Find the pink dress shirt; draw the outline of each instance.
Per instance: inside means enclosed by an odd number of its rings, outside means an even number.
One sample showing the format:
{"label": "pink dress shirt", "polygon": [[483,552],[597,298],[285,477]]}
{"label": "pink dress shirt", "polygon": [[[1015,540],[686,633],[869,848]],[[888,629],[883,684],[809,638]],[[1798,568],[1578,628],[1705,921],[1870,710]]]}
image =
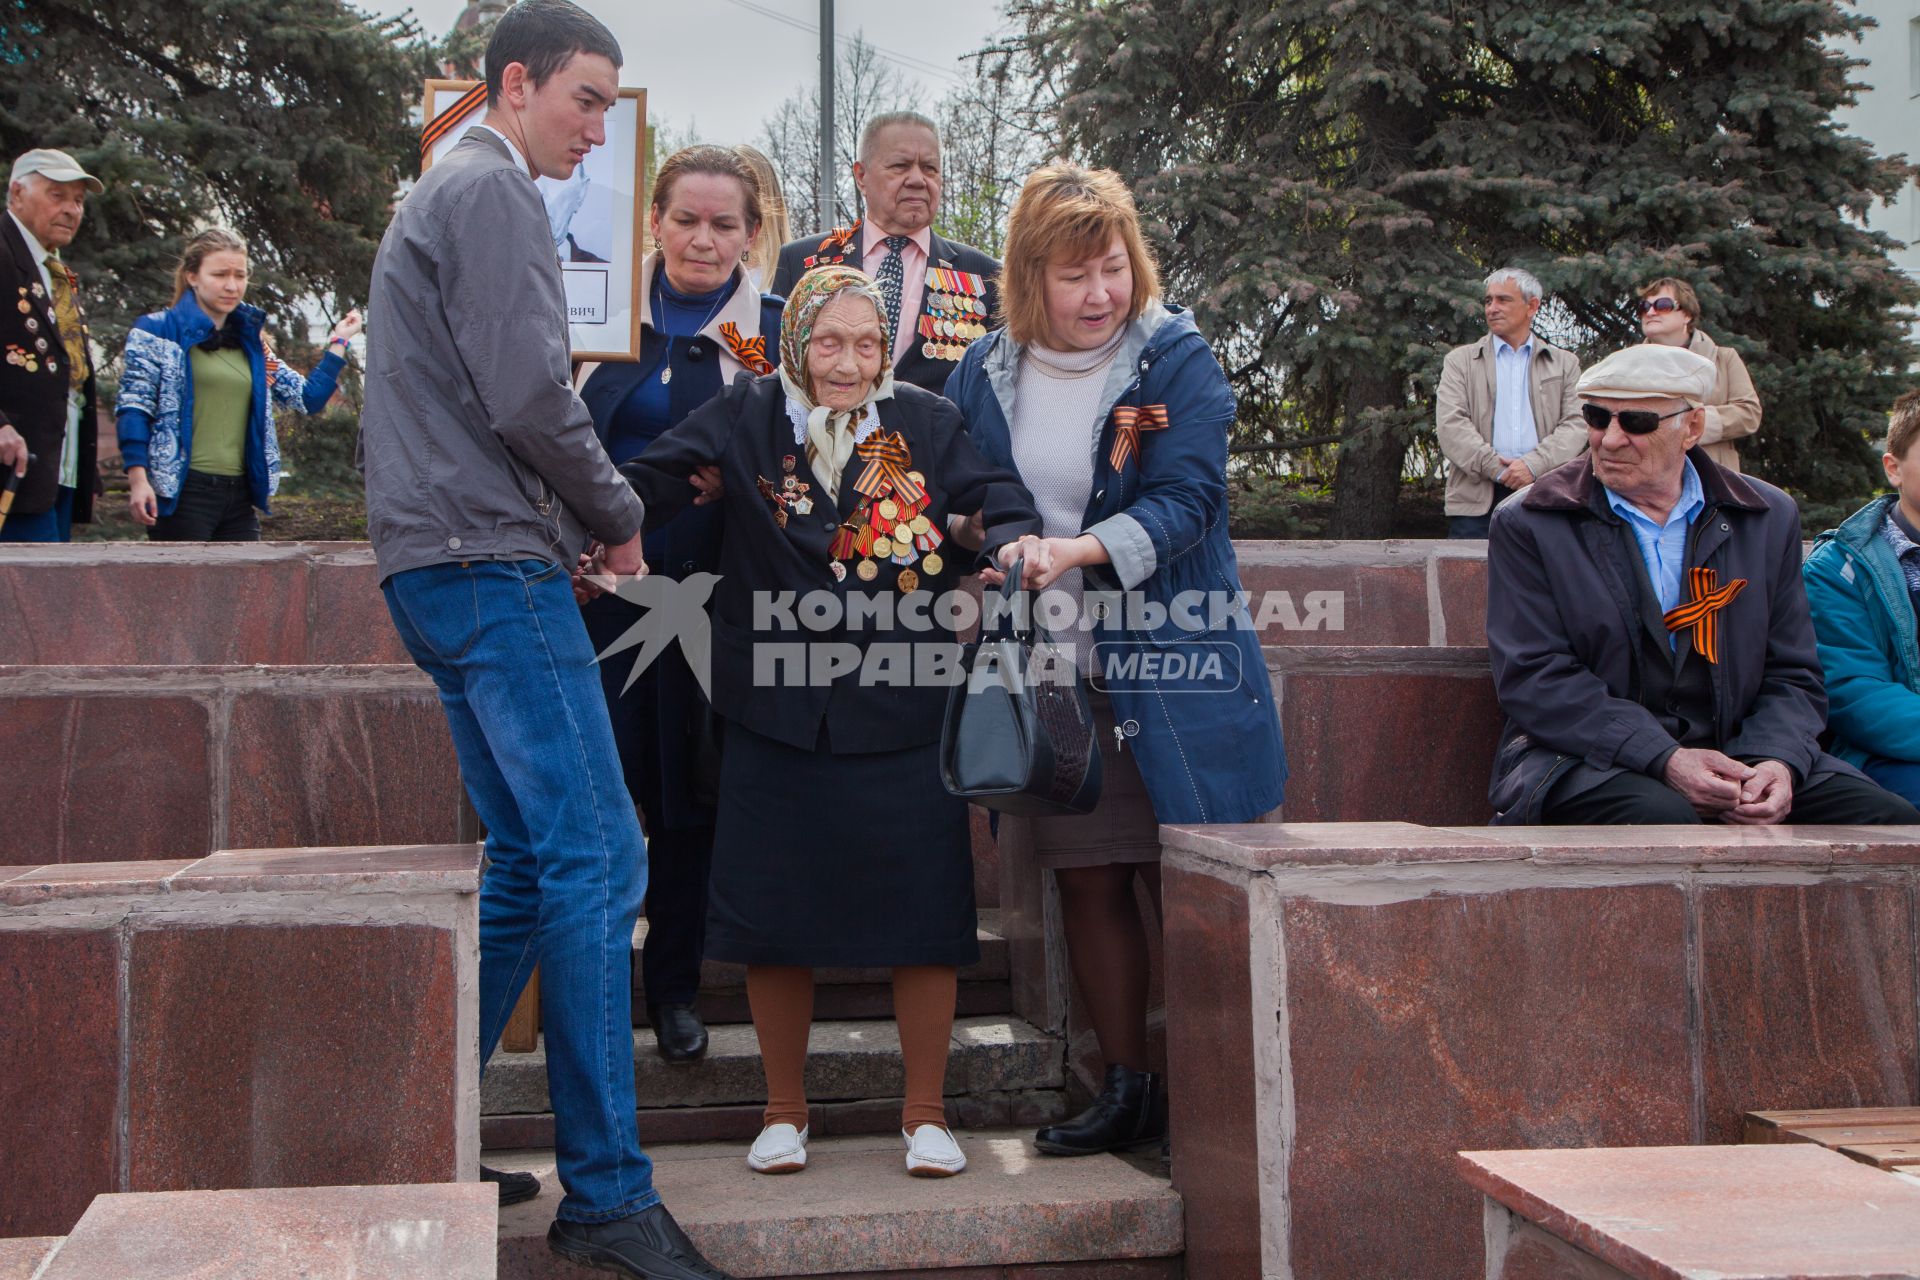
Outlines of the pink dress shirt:
{"label": "pink dress shirt", "polygon": [[[903,250],[903,271],[900,316],[893,343],[893,359],[896,366],[910,349],[921,341],[918,332],[918,318],[921,313],[926,275],[930,253],[930,228],[923,228],[911,236]],[[869,221],[861,225],[861,270],[877,279],[879,269],[890,251],[885,247],[886,234]]]}

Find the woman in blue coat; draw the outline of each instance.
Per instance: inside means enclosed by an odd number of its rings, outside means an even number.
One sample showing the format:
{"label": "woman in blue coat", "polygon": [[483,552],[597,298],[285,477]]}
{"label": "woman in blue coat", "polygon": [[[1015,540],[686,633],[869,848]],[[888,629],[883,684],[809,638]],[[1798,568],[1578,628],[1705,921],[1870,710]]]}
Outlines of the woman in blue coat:
{"label": "woman in blue coat", "polygon": [[1147,1061],[1148,945],[1135,894],[1136,878],[1159,903],[1159,823],[1249,823],[1280,806],[1286,774],[1280,729],[1260,648],[1245,607],[1228,530],[1225,465],[1235,405],[1223,371],[1187,313],[1159,302],[1157,272],[1125,184],[1112,172],[1054,163],[1030,175],[1011,213],[1001,291],[1005,327],[974,343],[946,386],[986,459],[1015,469],[1037,500],[1047,535],[1026,575],[1060,639],[1071,642],[1089,682],[1102,743],[1104,783],[1100,804],[1090,816],[1031,820],[1029,828],[1038,863],[1056,874],[1069,959],[1107,1066],[1104,1088],[1088,1112],[1036,1135],[1043,1153],[1077,1155],[1161,1143],[1165,1134],[1164,1095]]}
{"label": "woman in blue coat", "polygon": [[332,397],[352,339],[363,327],[357,311],[350,312],[330,332],[324,356],[311,375],[303,376],[279,360],[263,332],[264,312],[244,302],[250,276],[246,243],[229,229],[211,227],[188,240],[175,275],[175,299],[170,309],[142,316],[129,331],[116,409],[118,437],[129,484],[129,509],[153,540],[252,541],[261,537],[256,511],[268,511],[282,472],[273,408],[296,408],[311,415],[321,412]]}
{"label": "woman in blue coat", "polygon": [[[771,373],[779,356],[781,301],[754,288],[743,263],[761,223],[762,194],[754,171],[733,151],[709,145],[684,148],[664,160],[653,184],[650,218],[655,250],[642,260],[642,342],[639,362],[583,367],[580,392],[613,463],[629,463],[657,438],[719,393],[738,373]],[[660,1056],[671,1062],[695,1061],[706,1052],[707,1034],[695,1007],[703,948],[714,825],[713,722],[683,656],[675,645],[627,688],[629,661],[602,663],[603,686],[629,792],[642,814],[649,844],[648,925],[642,961],[647,1012]],[[647,536],[644,553],[651,573],[677,580],[719,570],[721,509],[702,505]],[[584,604],[585,621],[597,651],[605,653],[646,611],[614,594]]]}

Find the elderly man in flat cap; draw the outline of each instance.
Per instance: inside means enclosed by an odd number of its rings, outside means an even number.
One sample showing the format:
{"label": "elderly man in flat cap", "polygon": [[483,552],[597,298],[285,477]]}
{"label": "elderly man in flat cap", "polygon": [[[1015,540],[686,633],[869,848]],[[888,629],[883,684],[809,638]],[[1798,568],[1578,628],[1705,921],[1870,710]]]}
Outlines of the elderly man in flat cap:
{"label": "elderly man in flat cap", "polygon": [[85,320],[79,304],[77,278],[58,256],[79,230],[87,194],[103,192],[103,184],[62,151],[39,149],[22,154],[12,166],[5,217],[0,217],[0,476],[11,470],[19,477],[14,501],[0,532],[0,542],[66,542],[73,522],[89,522],[96,486],[95,384]]}
{"label": "elderly man in flat cap", "polygon": [[1584,372],[1577,385],[1591,448],[1496,508],[1489,542],[1488,640],[1497,692],[1506,722],[1489,790],[1497,822],[1518,824],[1915,823],[1920,811],[1818,747],[1827,706],[1801,572],[1801,535],[1797,507],[1779,488],[1720,467],[1698,449],[1715,375],[1714,363],[1683,348],[1643,345],[1617,352]]}

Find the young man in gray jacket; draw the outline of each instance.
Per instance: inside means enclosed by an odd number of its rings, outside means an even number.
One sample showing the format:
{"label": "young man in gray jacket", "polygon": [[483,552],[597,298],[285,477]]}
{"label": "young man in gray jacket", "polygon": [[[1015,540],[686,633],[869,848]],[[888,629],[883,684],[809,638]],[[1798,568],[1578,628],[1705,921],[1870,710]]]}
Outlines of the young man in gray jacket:
{"label": "young man in gray jacket", "polygon": [[[646,887],[645,843],[623,780],[590,643],[568,577],[590,537],[604,545],[603,568],[617,575],[641,574],[642,505],[602,451],[587,410],[570,388],[568,327],[561,277],[536,176],[565,178],[605,135],[603,115],[616,99],[621,50],[603,25],[567,0],[523,0],[499,19],[485,55],[489,104],[484,120],[424,174],[397,211],[376,257],[371,296],[367,388],[360,443],[369,525],[388,606],[403,642],[439,688],[469,796],[487,828],[488,869],[481,894],[481,1060],[490,1056],[535,964],[542,968],[545,1041],[562,1197],[548,1241],[555,1253],[598,1268],[650,1280],[723,1280],[680,1231],[652,1186],[652,1166],[637,1142],[631,1029],[631,935]],[[488,1174],[509,1202],[538,1192],[531,1176]]]}

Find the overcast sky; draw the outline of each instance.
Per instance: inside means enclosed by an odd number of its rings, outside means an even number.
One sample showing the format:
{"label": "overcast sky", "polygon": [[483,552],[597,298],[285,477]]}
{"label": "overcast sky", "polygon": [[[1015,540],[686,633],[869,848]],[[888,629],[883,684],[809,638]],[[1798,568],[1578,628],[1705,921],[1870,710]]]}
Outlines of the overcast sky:
{"label": "overcast sky", "polygon": [[[649,113],[655,124],[664,120],[678,135],[694,128],[698,140],[724,144],[756,140],[764,119],[796,89],[818,82],[817,0],[586,0],[585,5],[612,28],[625,53],[622,86],[647,88]],[[844,37],[860,31],[868,42],[907,61],[895,67],[921,87],[921,106],[931,107],[962,74],[957,60],[985,43],[1002,24],[997,0],[947,0],[935,5],[913,0],[836,0],[836,29]],[[425,29],[438,35],[451,28],[466,0],[354,0],[358,7],[385,17],[410,10]]]}

